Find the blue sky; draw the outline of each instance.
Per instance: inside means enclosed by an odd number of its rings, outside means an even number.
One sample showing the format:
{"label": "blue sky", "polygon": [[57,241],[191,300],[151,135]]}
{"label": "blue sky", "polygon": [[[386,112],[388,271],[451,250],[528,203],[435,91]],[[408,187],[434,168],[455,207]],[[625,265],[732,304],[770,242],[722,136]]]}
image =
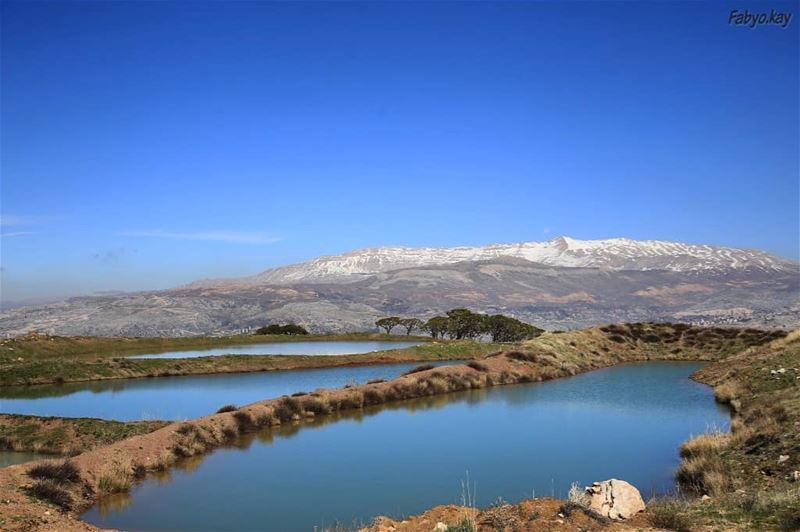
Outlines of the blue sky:
{"label": "blue sky", "polygon": [[730,8],[799,12],[798,3],[626,2],[312,3],[2,2],[2,298],[10,300],[114,290],[165,288],[200,278],[250,274],[277,265],[370,245],[448,246],[549,239],[556,236],[652,238],[758,248],[797,259],[799,250],[798,129],[798,19],[784,29],[769,26],[752,29],[727,25]]}

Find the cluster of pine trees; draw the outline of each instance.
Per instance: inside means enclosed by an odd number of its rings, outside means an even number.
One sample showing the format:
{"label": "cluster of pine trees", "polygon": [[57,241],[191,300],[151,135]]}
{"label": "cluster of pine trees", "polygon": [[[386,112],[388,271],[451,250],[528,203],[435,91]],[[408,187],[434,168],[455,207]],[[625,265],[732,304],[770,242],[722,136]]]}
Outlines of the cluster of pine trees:
{"label": "cluster of pine trees", "polygon": [[434,338],[469,339],[474,339],[484,335],[490,336],[493,342],[515,342],[535,337],[541,334],[544,330],[502,314],[490,315],[476,313],[464,308],[459,308],[448,311],[445,316],[437,316],[425,321],[416,318],[388,317],[377,320],[375,324],[389,335],[395,327],[404,327],[408,336],[415,329],[426,331]]}
{"label": "cluster of pine trees", "polygon": [[258,328],[254,334],[259,335],[308,335],[310,332],[301,326],[291,323],[284,325],[274,324]]}

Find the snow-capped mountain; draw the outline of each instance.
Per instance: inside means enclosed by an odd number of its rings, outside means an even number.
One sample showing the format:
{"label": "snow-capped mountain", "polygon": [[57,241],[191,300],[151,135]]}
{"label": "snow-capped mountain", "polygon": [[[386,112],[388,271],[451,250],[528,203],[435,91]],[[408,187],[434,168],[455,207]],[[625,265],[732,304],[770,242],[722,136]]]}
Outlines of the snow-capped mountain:
{"label": "snow-capped mountain", "polygon": [[352,282],[377,273],[406,268],[488,260],[503,257],[513,257],[551,266],[603,268],[613,270],[663,270],[676,272],[746,270],[769,272],[783,271],[795,266],[789,261],[761,251],[653,240],[635,240],[624,238],[597,240],[579,240],[567,237],[561,237],[543,242],[529,242],[513,244],[498,244],[476,247],[432,248],[386,247],[360,249],[340,255],[324,256],[305,262],[267,270],[254,276],[236,280],[243,284],[283,284],[333,282]]}
{"label": "snow-capped mountain", "polygon": [[257,275],[235,279],[202,281],[170,290],[73,298],[58,303],[0,311],[0,334],[19,335],[33,330],[53,334],[180,336],[242,333],[269,323],[296,322],[316,332],[373,330],[375,319],[389,315],[427,318],[461,306],[480,312],[503,313],[546,328],[561,329],[624,321],[673,321],[753,327],[797,327],[800,323],[800,264],[759,251],[671,242],[618,239],[584,241],[563,237],[546,242],[451,248],[369,248],[269,270]]}

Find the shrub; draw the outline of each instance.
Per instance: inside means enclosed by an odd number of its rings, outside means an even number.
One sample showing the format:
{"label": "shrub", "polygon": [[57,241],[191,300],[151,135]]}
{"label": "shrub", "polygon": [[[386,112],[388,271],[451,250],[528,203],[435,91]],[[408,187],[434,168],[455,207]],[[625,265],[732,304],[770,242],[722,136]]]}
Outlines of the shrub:
{"label": "shrub", "polygon": [[373,405],[380,404],[384,402],[384,397],[382,393],[378,390],[374,389],[367,389],[364,393],[364,405]]}
{"label": "shrub", "polygon": [[106,466],[100,474],[98,481],[98,486],[101,491],[105,493],[114,493],[126,491],[132,486],[134,480],[133,469],[130,463],[121,463],[115,461]]}
{"label": "shrub", "polygon": [[143,479],[146,475],[146,467],[142,464],[136,464],[133,468],[133,475],[135,479]]}
{"label": "shrub", "polygon": [[69,460],[65,460],[60,462],[48,462],[34,466],[27,471],[28,476],[35,479],[45,480],[49,480],[59,484],[65,484],[78,482],[81,480],[79,469]]}
{"label": "shrub", "polygon": [[780,530],[788,532],[800,530],[800,508],[786,508],[777,511],[776,516]]}
{"label": "shrub", "polygon": [[300,397],[308,395],[308,393],[306,392],[300,391],[291,394],[291,397]]}
{"label": "shrub", "polygon": [[386,382],[386,379],[380,378],[376,378],[378,379],[374,379],[367,381],[367,384],[377,384],[381,383]]}
{"label": "shrub", "polygon": [[65,511],[71,509],[73,502],[69,492],[53,480],[45,479],[41,480],[37,480],[28,490],[30,494],[38,499],[48,502],[57,506]]}
{"label": "shrub", "polygon": [[308,335],[310,332],[301,326],[291,323],[290,324],[284,325],[273,324],[268,326],[259,328],[255,332],[256,335]]}
{"label": "shrub", "polygon": [[237,431],[234,429],[230,427],[223,427],[221,432],[223,437],[226,441],[229,441],[235,439],[238,435]]}
{"label": "shrub", "polygon": [[217,413],[223,413],[236,411],[238,408],[237,406],[232,404],[228,404],[228,405],[223,406],[217,410]]}
{"label": "shrub", "polygon": [[589,507],[589,498],[587,494],[585,489],[581,489],[577,482],[573,482],[568,493],[568,501],[572,503],[581,507]]}
{"label": "shrub", "polygon": [[252,417],[249,413],[242,411],[238,411],[233,414],[233,417],[237,424],[237,426],[240,432],[248,431],[253,429],[255,425]]}
{"label": "shrub", "polygon": [[283,422],[290,421],[296,415],[300,415],[302,411],[300,403],[297,399],[289,397],[282,397],[274,408],[274,415]]}
{"label": "shrub", "polygon": [[688,532],[693,529],[693,525],[688,516],[682,513],[685,505],[677,501],[663,500],[665,501],[650,501],[647,505],[647,517],[650,525],[656,528],[670,530],[678,532]]}
{"label": "shrub", "polygon": [[422,364],[403,373],[404,377],[406,375],[410,375],[416,373],[433,369],[435,366],[431,364]]}
{"label": "shrub", "polygon": [[468,517],[464,517],[462,520],[455,524],[447,526],[446,532],[476,532],[477,528],[474,523],[473,520]]}
{"label": "shrub", "polygon": [[467,363],[467,366],[477,371],[484,372],[488,371],[488,367],[484,364],[480,362],[476,361],[471,361]]}
{"label": "shrub", "polygon": [[195,426],[186,422],[177,428],[176,431],[179,434],[186,435],[194,432],[197,430]]}
{"label": "shrub", "polygon": [[363,394],[359,392],[348,394],[348,395],[340,400],[339,405],[340,410],[345,410],[362,408],[363,404]]}
{"label": "shrub", "polygon": [[302,408],[307,411],[312,412],[316,415],[329,414],[332,410],[331,406],[329,402],[321,399],[314,398],[310,398],[303,403]]}
{"label": "shrub", "polygon": [[267,413],[263,413],[258,416],[255,421],[256,425],[260,427],[267,427],[273,425],[274,419],[272,415]]}

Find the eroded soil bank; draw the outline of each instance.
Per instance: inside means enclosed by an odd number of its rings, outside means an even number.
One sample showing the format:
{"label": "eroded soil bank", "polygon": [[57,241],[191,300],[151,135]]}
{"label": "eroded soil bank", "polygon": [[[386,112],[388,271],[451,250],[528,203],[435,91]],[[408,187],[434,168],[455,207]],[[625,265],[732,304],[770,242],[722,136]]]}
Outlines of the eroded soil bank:
{"label": "eroded soil bank", "polygon": [[[215,414],[184,423],[174,423],[148,434],[134,437],[79,455],[72,459],[78,473],[74,479],[62,481],[31,478],[27,473],[32,466],[27,464],[0,470],[0,500],[4,501],[2,508],[2,527],[11,530],[36,529],[90,529],[89,525],[76,519],[76,515],[104,494],[125,490],[150,471],[164,470],[179,458],[204,453],[233,440],[238,434],[280,424],[297,423],[322,415],[400,400],[474,388],[552,379],[625,362],[648,360],[719,360],[753,346],[765,344],[784,335],[751,330],[704,329],[680,325],[630,324],[558,334],[548,333],[514,350],[494,354],[468,364],[421,370],[393,380],[337,390],[326,390],[298,397],[286,397],[257,402],[234,411]],[[579,527],[580,511],[574,516],[557,517]],[[55,502],[62,507],[33,497],[32,493]],[[42,489],[41,482],[48,482],[51,489]]]}

